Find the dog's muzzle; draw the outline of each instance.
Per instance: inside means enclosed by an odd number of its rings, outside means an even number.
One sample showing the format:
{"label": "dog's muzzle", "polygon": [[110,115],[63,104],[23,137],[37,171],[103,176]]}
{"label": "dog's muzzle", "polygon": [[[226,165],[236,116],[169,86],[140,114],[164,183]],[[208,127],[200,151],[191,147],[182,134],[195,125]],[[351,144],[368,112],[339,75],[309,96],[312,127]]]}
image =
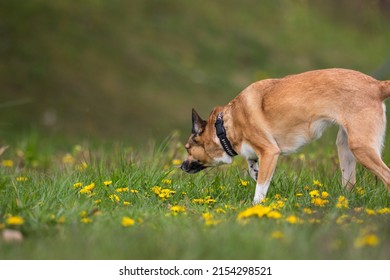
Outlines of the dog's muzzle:
{"label": "dog's muzzle", "polygon": [[193,174],[198,172],[206,168],[208,168],[207,167],[196,161],[189,161],[187,160],[183,162],[180,168],[185,172],[190,173],[188,174]]}

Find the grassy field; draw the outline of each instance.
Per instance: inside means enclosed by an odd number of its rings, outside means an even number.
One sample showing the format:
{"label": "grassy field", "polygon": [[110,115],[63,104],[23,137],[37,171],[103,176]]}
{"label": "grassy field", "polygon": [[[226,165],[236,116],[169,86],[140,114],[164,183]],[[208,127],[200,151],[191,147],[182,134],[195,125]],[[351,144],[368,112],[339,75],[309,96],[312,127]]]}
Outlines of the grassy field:
{"label": "grassy field", "polygon": [[[32,134],[21,138],[6,149],[0,149],[0,259],[390,259],[390,197],[385,187],[363,168],[358,170],[358,186],[350,193],[342,190],[339,181],[336,150],[329,135],[298,153],[280,160],[266,200],[261,206],[251,207],[255,184],[248,176],[245,163],[238,157],[231,166],[216,168],[194,175],[183,174],[177,167],[185,152],[176,136],[169,137],[163,144],[146,146],[141,151],[119,144],[107,143],[103,144],[81,143],[68,147]],[[389,155],[384,160],[390,161]]]}

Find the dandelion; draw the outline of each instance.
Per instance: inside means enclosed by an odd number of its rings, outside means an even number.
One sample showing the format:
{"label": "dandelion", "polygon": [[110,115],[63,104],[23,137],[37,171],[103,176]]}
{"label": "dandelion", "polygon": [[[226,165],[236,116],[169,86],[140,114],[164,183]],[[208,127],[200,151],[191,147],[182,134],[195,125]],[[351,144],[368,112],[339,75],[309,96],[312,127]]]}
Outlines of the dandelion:
{"label": "dandelion", "polygon": [[284,238],[284,236],[283,232],[282,232],[278,230],[277,231],[273,231],[271,235],[271,238],[276,239],[280,239]]}
{"label": "dandelion", "polygon": [[225,210],[222,208],[217,208],[215,211],[216,213],[221,214],[226,214],[226,210]]}
{"label": "dandelion", "polygon": [[213,215],[209,213],[204,213],[203,212],[202,217],[205,221],[205,225],[209,226],[216,225],[222,222],[220,221],[222,220],[218,220],[214,219]]}
{"label": "dandelion", "polygon": [[366,214],[369,215],[376,215],[376,211],[368,208],[366,208],[365,211]]}
{"label": "dandelion", "polygon": [[14,166],[14,162],[11,160],[2,160],[1,165],[4,167],[10,168]]}
{"label": "dandelion", "polygon": [[129,188],[128,187],[124,187],[122,188],[117,188],[115,191],[119,193],[124,192],[128,192],[129,190]]}
{"label": "dandelion", "polygon": [[163,179],[162,182],[163,184],[167,184],[168,185],[172,184],[172,180],[170,179]]}
{"label": "dandelion", "polygon": [[317,198],[313,198],[311,202],[313,204],[316,206],[323,207],[330,202],[328,201],[330,200],[326,200],[319,197],[315,197]]}
{"label": "dandelion", "polygon": [[384,208],[377,210],[377,213],[380,214],[390,214],[390,208],[386,207],[387,208]]}
{"label": "dandelion", "polygon": [[82,188],[79,192],[82,194],[91,194],[94,188],[95,188],[95,185],[92,181],[92,183]]}
{"label": "dandelion", "polygon": [[171,212],[175,214],[181,213],[185,213],[186,212],[186,208],[184,206],[176,205],[174,207],[173,205],[170,209]]}
{"label": "dandelion", "polygon": [[380,240],[379,239],[376,234],[369,234],[367,235],[361,236],[355,239],[354,244],[355,247],[357,248],[366,247],[364,246],[374,247],[378,245]]}
{"label": "dandelion", "polygon": [[112,185],[112,181],[105,181],[102,183],[106,186]]}
{"label": "dandelion", "polygon": [[358,195],[363,196],[365,194],[365,190],[361,187],[357,187],[356,186],[355,191]]}
{"label": "dandelion", "polygon": [[344,214],[342,215],[336,219],[336,224],[340,225],[345,224],[346,220],[350,217],[348,215]]}
{"label": "dandelion", "polygon": [[328,192],[324,191],[321,193],[321,197],[324,199],[328,197],[329,196]]}
{"label": "dandelion", "polygon": [[113,194],[109,196],[109,199],[113,202],[119,202],[120,201],[120,197],[118,195],[114,194]]}
{"label": "dandelion", "polygon": [[304,195],[301,193],[296,193],[295,195],[298,197],[302,197]]}
{"label": "dandelion", "polygon": [[84,185],[80,182],[76,182],[78,183],[73,184],[73,188],[79,188],[83,186]]}
{"label": "dandelion", "polygon": [[248,208],[245,210],[239,213],[237,217],[240,221],[240,219],[248,218],[252,216],[256,216],[260,218],[268,214],[272,210],[271,207],[259,205],[255,205],[255,206]]}
{"label": "dandelion", "polygon": [[322,186],[324,185],[317,180],[313,180],[313,185],[320,187],[324,187]]}
{"label": "dandelion", "polygon": [[240,179],[240,182],[241,186],[245,187],[249,185],[249,181],[244,180]]}
{"label": "dandelion", "polygon": [[336,207],[340,209],[344,208],[347,209],[349,208],[348,201],[344,196],[339,196],[338,199],[336,206]]}
{"label": "dandelion", "polygon": [[124,200],[123,205],[128,206],[132,203],[129,203],[131,202],[125,201]]}
{"label": "dandelion", "polygon": [[319,191],[317,190],[313,190],[309,192],[309,194],[312,198],[321,196],[319,195]]}
{"label": "dandelion", "polygon": [[181,165],[182,161],[179,159],[173,159],[172,161],[172,165],[178,166]]}
{"label": "dandelion", "polygon": [[80,171],[84,171],[88,166],[88,164],[84,161],[80,163],[81,164],[76,165],[76,170]]}
{"label": "dandelion", "polygon": [[20,177],[16,177],[16,181],[20,182],[24,182],[28,180],[28,178],[23,176],[18,176]]}
{"label": "dandelion", "polygon": [[80,221],[85,224],[88,224],[93,222],[93,220],[91,218],[87,217],[82,217]]}
{"label": "dandelion", "polygon": [[121,225],[124,227],[129,227],[134,225],[135,224],[135,220],[129,217],[125,217],[127,216],[123,217],[121,221]]}
{"label": "dandelion", "polygon": [[266,214],[266,217],[272,219],[278,219],[282,218],[282,214],[278,211],[273,210]]}
{"label": "dandelion", "polygon": [[290,215],[290,216],[286,218],[286,221],[291,224],[303,224],[303,220],[294,215]]}
{"label": "dandelion", "polygon": [[16,226],[24,224],[24,219],[22,217],[18,216],[11,216],[6,219],[6,224],[10,225],[14,225]]}
{"label": "dandelion", "polygon": [[304,213],[309,215],[313,213],[313,211],[309,208],[304,208],[303,211]]}
{"label": "dandelion", "polygon": [[62,162],[65,164],[70,164],[68,165],[74,164],[75,160],[73,156],[71,154],[67,153],[62,159]]}
{"label": "dandelion", "polygon": [[95,204],[99,204],[103,201],[100,199],[98,199],[94,201]]}
{"label": "dandelion", "polygon": [[140,191],[133,189],[131,189],[130,192],[133,193],[138,193]]}

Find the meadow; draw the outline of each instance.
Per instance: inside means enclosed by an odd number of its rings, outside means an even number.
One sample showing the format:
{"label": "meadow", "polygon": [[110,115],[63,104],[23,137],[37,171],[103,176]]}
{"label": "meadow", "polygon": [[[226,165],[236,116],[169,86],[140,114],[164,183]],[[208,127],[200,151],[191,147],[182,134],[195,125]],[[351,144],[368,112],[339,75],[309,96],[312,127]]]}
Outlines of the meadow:
{"label": "meadow", "polygon": [[[215,168],[193,175],[184,174],[178,167],[185,154],[180,138],[175,133],[159,144],[147,144],[137,149],[115,142],[96,143],[92,142],[66,144],[31,133],[0,147],[0,259],[390,259],[390,195],[382,183],[361,166],[358,170],[358,184],[352,192],[345,191],[340,187],[337,154],[331,130],[323,139],[313,143],[298,153],[281,159],[279,163],[266,200],[261,205],[252,206],[255,182],[251,180],[246,170],[246,163],[238,157],[231,166]],[[390,161],[389,154],[385,152],[385,163]]]}

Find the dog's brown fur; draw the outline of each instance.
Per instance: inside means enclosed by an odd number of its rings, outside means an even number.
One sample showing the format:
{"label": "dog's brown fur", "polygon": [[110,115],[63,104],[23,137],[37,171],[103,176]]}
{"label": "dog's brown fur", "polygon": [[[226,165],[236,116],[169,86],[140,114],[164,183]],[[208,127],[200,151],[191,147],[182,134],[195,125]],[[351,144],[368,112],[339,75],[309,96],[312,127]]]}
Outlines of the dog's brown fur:
{"label": "dog's brown fur", "polygon": [[[313,139],[320,137],[324,128],[329,124],[338,124],[340,128],[337,138],[338,151],[343,185],[351,189],[355,183],[355,168],[356,160],[369,169],[390,188],[390,170],[383,162],[380,156],[385,135],[386,123],[384,100],[390,96],[390,81],[380,81],[359,72],[345,69],[328,69],[307,72],[278,79],[269,79],[256,82],[248,87],[224,107],[218,107],[213,110],[207,121],[202,120],[193,109],[193,131],[185,147],[189,154],[187,159],[183,162],[182,169],[190,173],[194,173],[207,167],[231,162],[232,158],[226,154],[217,137],[214,124],[218,113],[222,112],[227,136],[235,150],[248,160],[251,175],[257,182],[254,203],[259,203],[265,196],[277,162],[279,155],[296,151],[299,147]],[[257,159],[261,159],[259,171],[257,176]]]}

